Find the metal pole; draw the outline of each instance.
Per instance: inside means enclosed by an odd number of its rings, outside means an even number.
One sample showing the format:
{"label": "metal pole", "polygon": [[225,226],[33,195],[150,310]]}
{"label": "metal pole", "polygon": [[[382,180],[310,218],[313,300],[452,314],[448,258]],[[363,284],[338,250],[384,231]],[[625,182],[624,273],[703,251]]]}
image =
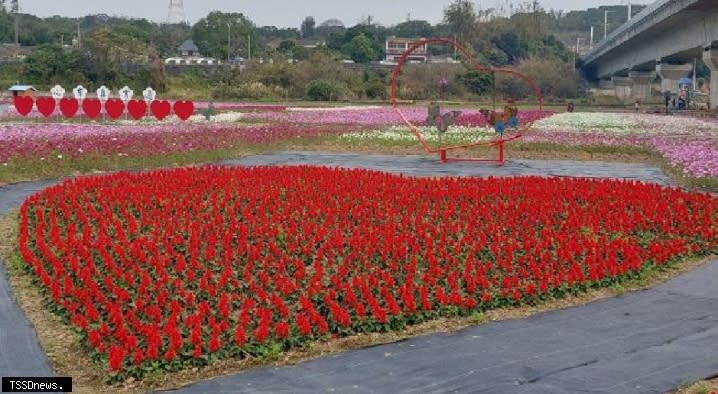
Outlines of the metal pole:
{"label": "metal pole", "polygon": [[229,23],[227,24],[228,28],[228,49],[227,60],[229,64],[231,61],[231,23]]}
{"label": "metal pole", "polygon": [[15,45],[18,46],[19,46],[19,20],[20,16],[19,15],[19,11],[16,11],[14,17],[14,25],[15,41]]}
{"label": "metal pole", "polygon": [[590,47],[591,51],[593,49],[594,37],[594,26],[591,26],[590,33]]}
{"label": "metal pole", "polygon": [[632,4],[631,0],[628,0],[628,20],[629,22],[632,18]]}
{"label": "metal pole", "polygon": [[251,60],[251,34],[248,34],[248,59]]}
{"label": "metal pole", "polygon": [[604,13],[604,40],[605,40],[607,36],[608,24],[608,14],[611,13],[615,12],[616,11],[609,10],[605,10]]}

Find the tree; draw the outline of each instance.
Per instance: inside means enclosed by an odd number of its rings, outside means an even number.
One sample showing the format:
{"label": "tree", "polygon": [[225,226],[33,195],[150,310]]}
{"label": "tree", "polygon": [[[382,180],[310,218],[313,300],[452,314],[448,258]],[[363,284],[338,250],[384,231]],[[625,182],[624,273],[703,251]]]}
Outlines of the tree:
{"label": "tree", "polygon": [[[239,53],[248,54],[248,37],[251,37],[253,49],[256,45],[255,26],[251,21],[241,13],[226,13],[215,11],[198,21],[192,28],[192,37],[195,43],[198,47],[203,55],[210,56],[221,59],[225,59],[229,56]],[[231,42],[228,41],[231,35]]]}
{"label": "tree", "polygon": [[175,56],[177,52],[178,45],[185,40],[191,37],[191,26],[184,24],[160,24],[154,31],[150,40],[160,56],[164,58]]}
{"label": "tree", "polygon": [[278,50],[283,53],[291,52],[296,46],[296,42],[293,40],[283,40],[285,41],[281,41],[278,47]]}
{"label": "tree", "polygon": [[43,45],[34,50],[24,61],[22,71],[23,78],[30,83],[47,86],[58,83],[68,85],[85,82],[81,70],[81,59],[80,54],[76,51],[66,51],[56,45]]}
{"label": "tree", "polygon": [[526,56],[527,52],[527,48],[523,47],[528,43],[521,41],[516,33],[512,31],[509,31],[493,37],[491,41],[495,46],[506,54],[510,63],[514,63]]}
{"label": "tree", "polygon": [[312,16],[307,16],[303,21],[300,28],[302,38],[310,38],[314,36],[315,32],[316,21],[315,20]]}
{"label": "tree", "polygon": [[454,0],[444,11],[444,22],[450,26],[453,34],[456,35],[458,42],[464,44],[471,43],[478,25],[476,12],[473,3],[468,0]]}
{"label": "tree", "polygon": [[488,92],[492,88],[493,84],[493,78],[492,74],[471,70],[467,72],[458,76],[458,78],[471,93],[478,94],[482,94]]}
{"label": "tree", "polygon": [[413,20],[401,23],[397,25],[393,28],[393,34],[399,37],[414,38],[422,37],[427,38],[432,36],[434,31],[432,26],[429,22],[422,20]]}
{"label": "tree", "polygon": [[329,81],[320,79],[318,80],[314,80],[309,83],[307,87],[307,98],[314,101],[329,101],[337,99],[337,90],[335,86]]}
{"label": "tree", "polygon": [[349,55],[351,59],[357,63],[366,63],[374,59],[376,55],[370,39],[364,34],[360,34],[352,39],[350,43],[348,44],[344,52]]}

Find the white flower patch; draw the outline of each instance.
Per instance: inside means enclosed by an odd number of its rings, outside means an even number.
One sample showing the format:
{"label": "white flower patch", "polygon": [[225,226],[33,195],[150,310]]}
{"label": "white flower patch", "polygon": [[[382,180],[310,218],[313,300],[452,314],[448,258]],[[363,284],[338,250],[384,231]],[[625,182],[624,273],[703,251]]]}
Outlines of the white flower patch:
{"label": "white flower patch", "polygon": [[[238,122],[243,118],[243,114],[240,112],[225,112],[213,115],[212,115],[209,122],[203,114],[196,114],[191,116],[187,121],[189,123],[233,123]],[[130,120],[120,120],[115,123],[122,125],[151,124],[167,124],[184,123],[175,115],[171,115],[160,121],[156,120],[154,117],[150,116],[144,118],[140,121]]]}
{"label": "white flower patch", "polygon": [[[436,128],[424,127],[417,128],[421,135],[427,142],[447,144],[467,144],[475,142],[486,141],[496,137],[496,135],[492,129],[482,128],[473,128],[458,126],[453,126],[445,133],[441,134],[437,132]],[[407,126],[394,126],[389,128],[380,130],[372,131],[347,133],[338,137],[341,142],[350,143],[366,143],[370,142],[379,143],[383,142],[388,143],[400,143],[417,141],[416,137]]]}
{"label": "white flower patch", "polygon": [[635,120],[625,114],[609,113],[562,113],[540,120],[534,124],[534,128],[538,130],[554,130],[569,131],[588,132],[592,131],[626,133],[635,133],[640,131],[640,126]]}

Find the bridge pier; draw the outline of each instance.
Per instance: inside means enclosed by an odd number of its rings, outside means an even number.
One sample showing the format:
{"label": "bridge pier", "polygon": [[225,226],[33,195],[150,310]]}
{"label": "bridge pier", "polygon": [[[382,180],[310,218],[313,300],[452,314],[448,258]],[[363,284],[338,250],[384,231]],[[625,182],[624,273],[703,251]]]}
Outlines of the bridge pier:
{"label": "bridge pier", "polygon": [[676,94],[678,93],[678,81],[689,74],[692,70],[692,64],[687,63],[683,64],[678,64],[656,63],[656,72],[661,78],[661,92],[665,93],[667,91]]}
{"label": "bridge pier", "polygon": [[622,76],[612,76],[612,81],[614,88],[616,97],[622,100],[624,100],[631,97],[632,91],[633,82],[630,77]]}
{"label": "bridge pier", "polygon": [[710,81],[710,85],[709,108],[714,109],[718,108],[718,48],[709,48],[704,51],[703,56],[703,60],[704,62],[711,72]]}
{"label": "bridge pier", "polygon": [[657,75],[655,71],[632,71],[628,73],[632,84],[631,90],[631,94],[632,98],[639,99],[647,99],[651,97],[652,93],[652,85],[655,80]]}

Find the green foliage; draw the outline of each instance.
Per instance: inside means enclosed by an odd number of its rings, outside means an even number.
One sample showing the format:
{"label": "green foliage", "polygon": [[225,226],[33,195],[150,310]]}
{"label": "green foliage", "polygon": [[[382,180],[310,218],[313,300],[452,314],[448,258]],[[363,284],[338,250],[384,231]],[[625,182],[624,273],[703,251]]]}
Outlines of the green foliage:
{"label": "green foliage", "polygon": [[372,81],[366,83],[365,94],[367,98],[372,99],[379,99],[383,100],[388,99],[389,95],[388,92],[388,88],[386,83],[379,81]]}
{"label": "green foliage", "polygon": [[67,84],[79,83],[84,81],[84,77],[81,72],[81,56],[79,52],[75,51],[66,51],[58,46],[49,45],[45,45],[38,48],[29,56],[25,60],[22,71],[23,81],[37,85],[47,86],[60,83]]}
{"label": "green foliage", "polygon": [[319,79],[321,80],[314,80],[309,83],[307,87],[307,91],[306,95],[308,99],[315,101],[329,101],[336,100],[337,96],[337,90],[335,86],[329,81]]}
{"label": "green foliage", "polygon": [[399,24],[393,27],[393,35],[400,37],[406,37],[410,38],[417,37],[432,37],[434,33],[434,29],[432,25],[428,22],[423,20],[411,20]]}
{"label": "green foliage", "polygon": [[466,87],[469,92],[476,94],[483,94],[491,90],[493,86],[493,78],[491,74],[487,73],[479,72],[474,70],[470,70],[458,76],[459,81]]}
{"label": "green foliage", "polygon": [[192,28],[192,38],[202,54],[220,59],[226,59],[228,55],[233,56],[240,54],[247,58],[249,41],[247,37],[251,37],[252,47],[256,46],[255,28],[253,23],[241,13],[225,13],[218,11],[214,11],[198,21]]}
{"label": "green foliage", "polygon": [[351,59],[357,63],[366,63],[375,58],[375,53],[371,41],[366,35],[362,33],[353,38],[349,44],[344,48],[343,52],[348,55]]}
{"label": "green foliage", "polygon": [[6,88],[7,87],[17,83],[22,82],[20,77],[22,65],[18,64],[0,64],[0,87]]}
{"label": "green foliage", "polygon": [[527,42],[522,42],[519,37],[515,32],[511,31],[512,32],[505,32],[493,37],[491,41],[495,46],[497,48],[507,55],[509,63],[514,63],[519,59],[525,57],[528,51]]}
{"label": "green foliage", "polygon": [[472,41],[477,30],[478,19],[476,11],[472,2],[468,0],[455,0],[444,10],[444,22],[451,27],[452,34],[456,36],[459,43],[467,43]]}
{"label": "green foliage", "polygon": [[[531,58],[524,61],[518,66],[518,70],[527,75],[534,80],[545,96],[560,98],[564,98],[575,97],[579,95],[580,83],[580,78],[574,68],[568,63],[559,62],[545,58]],[[519,94],[519,98],[531,93],[526,89],[524,89],[524,94]],[[527,86],[524,82],[523,86]]]}
{"label": "green foliage", "polygon": [[296,46],[296,42],[293,40],[285,40],[279,43],[278,49],[279,51],[284,53],[291,52]]}
{"label": "green foliage", "polygon": [[[367,55],[371,55],[368,60],[378,60],[383,58],[385,41],[391,32],[389,29],[376,25],[370,25],[360,24],[346,30],[343,34],[330,36],[326,41],[328,49],[339,51],[345,56],[353,59],[357,55],[356,50],[358,45],[361,47],[359,59],[363,60]],[[368,50],[367,46],[371,47],[371,51]],[[356,38],[362,36],[365,38]],[[366,44],[368,39],[369,45]]]}

